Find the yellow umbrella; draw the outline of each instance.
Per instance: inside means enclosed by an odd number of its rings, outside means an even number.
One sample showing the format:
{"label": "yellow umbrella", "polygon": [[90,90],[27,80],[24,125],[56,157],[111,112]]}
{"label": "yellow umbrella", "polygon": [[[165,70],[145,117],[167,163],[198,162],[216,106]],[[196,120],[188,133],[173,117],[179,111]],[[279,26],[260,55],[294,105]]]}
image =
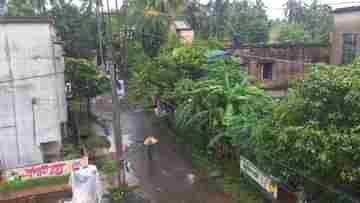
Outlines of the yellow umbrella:
{"label": "yellow umbrella", "polygon": [[144,145],[153,145],[158,143],[159,141],[159,140],[152,136],[148,137],[147,137],[144,142]]}

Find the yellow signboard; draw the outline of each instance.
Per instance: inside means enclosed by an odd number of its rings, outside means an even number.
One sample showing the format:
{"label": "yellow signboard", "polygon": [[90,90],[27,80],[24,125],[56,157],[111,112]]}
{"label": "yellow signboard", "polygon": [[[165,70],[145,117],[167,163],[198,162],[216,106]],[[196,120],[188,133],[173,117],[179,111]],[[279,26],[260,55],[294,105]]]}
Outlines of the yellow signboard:
{"label": "yellow signboard", "polygon": [[267,176],[260,170],[251,162],[245,158],[241,156],[240,161],[240,167],[243,172],[244,172],[256,182],[266,191],[270,194],[271,194],[274,199],[277,199],[278,195],[278,187],[276,183],[270,178]]}

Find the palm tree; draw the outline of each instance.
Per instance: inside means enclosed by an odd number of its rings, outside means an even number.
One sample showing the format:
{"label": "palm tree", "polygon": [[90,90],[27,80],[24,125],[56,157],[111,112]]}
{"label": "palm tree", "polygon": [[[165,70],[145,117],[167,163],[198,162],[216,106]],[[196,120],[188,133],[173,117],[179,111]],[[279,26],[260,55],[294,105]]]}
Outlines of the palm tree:
{"label": "palm tree", "polygon": [[148,15],[157,16],[162,16],[166,18],[171,22],[173,22],[179,14],[183,14],[189,2],[189,0],[133,0],[129,2],[133,7],[134,9],[139,11],[144,12],[145,15],[150,16]]}
{"label": "palm tree", "polygon": [[285,16],[286,16],[289,23],[299,23],[303,22],[306,17],[307,13],[306,13],[307,8],[306,7],[307,5],[302,1],[304,0],[288,0],[285,5]]}
{"label": "palm tree", "polygon": [[142,44],[146,51],[149,56],[155,56],[158,52],[162,43],[166,41],[167,37],[170,27],[176,19],[177,15],[182,12],[186,5],[187,0],[129,0],[129,21],[130,27],[134,27],[138,33],[143,33]]}

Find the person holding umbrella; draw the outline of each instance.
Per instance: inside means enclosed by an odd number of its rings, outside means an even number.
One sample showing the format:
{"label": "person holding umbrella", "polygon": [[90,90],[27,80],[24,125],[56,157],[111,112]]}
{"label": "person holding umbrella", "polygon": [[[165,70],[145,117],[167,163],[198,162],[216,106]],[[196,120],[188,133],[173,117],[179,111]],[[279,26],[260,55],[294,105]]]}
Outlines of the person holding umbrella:
{"label": "person holding umbrella", "polygon": [[153,146],[159,142],[159,140],[152,136],[149,137],[148,137],[144,140],[144,144],[147,148],[147,152],[149,161],[152,161]]}

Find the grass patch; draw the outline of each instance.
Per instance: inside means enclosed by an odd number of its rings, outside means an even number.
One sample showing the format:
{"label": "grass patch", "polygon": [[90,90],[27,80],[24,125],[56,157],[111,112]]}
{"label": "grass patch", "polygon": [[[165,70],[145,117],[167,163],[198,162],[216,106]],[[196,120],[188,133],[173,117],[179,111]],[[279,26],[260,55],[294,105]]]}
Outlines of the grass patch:
{"label": "grass patch", "polygon": [[239,165],[237,161],[217,161],[211,158],[210,155],[203,151],[193,148],[192,157],[192,162],[194,168],[202,173],[206,173],[208,177],[213,178],[222,178],[224,192],[231,194],[235,201],[240,203],[244,202],[249,203],[263,203],[264,199],[262,195],[258,189],[249,181],[247,177],[243,176],[240,172]]}
{"label": "grass patch", "polygon": [[36,187],[41,187],[53,185],[63,184],[68,183],[69,179],[69,174],[65,176],[47,177],[43,177],[35,178],[27,180],[17,180],[0,183],[0,193],[16,192]]}
{"label": "grass patch", "polygon": [[135,191],[140,188],[138,187],[140,186],[133,186],[121,185],[121,186],[110,188],[110,193],[112,201],[118,201],[124,198],[126,195]]}
{"label": "grass patch", "polygon": [[74,144],[65,144],[62,146],[61,153],[62,160],[66,161],[67,160],[79,159],[84,156],[83,155],[82,149],[81,147]]}

